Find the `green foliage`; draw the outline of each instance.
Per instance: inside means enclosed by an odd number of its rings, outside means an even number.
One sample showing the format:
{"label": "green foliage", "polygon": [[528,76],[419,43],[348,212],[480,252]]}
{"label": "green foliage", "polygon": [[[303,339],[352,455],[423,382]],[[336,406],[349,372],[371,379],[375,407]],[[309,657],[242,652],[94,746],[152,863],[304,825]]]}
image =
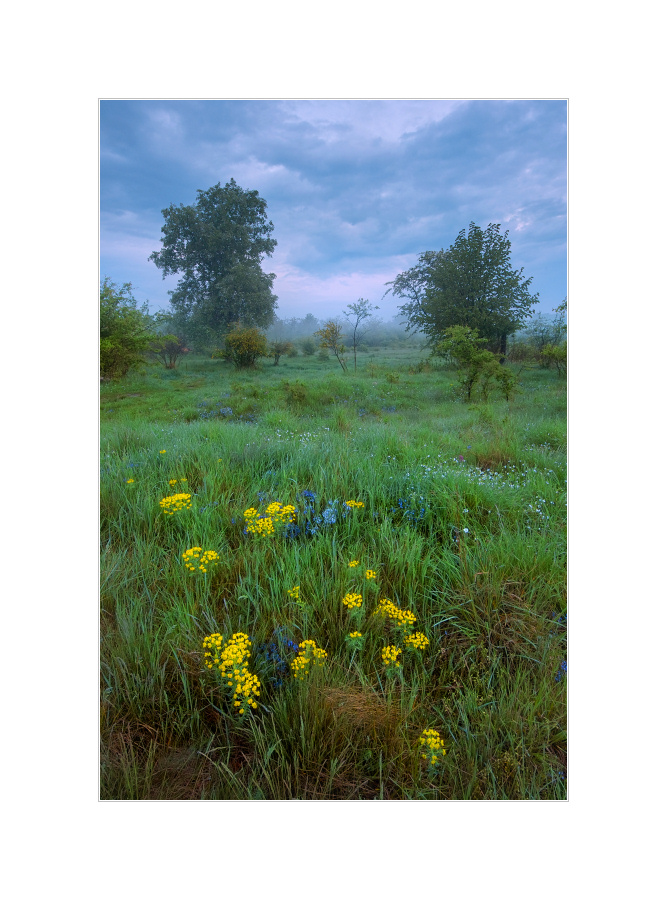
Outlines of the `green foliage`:
{"label": "green foliage", "polygon": [[312,338],[303,338],[300,342],[302,353],[306,356],[313,356],[317,350],[317,346],[315,342]]}
{"label": "green foliage", "polygon": [[249,368],[254,367],[258,358],[270,355],[266,337],[256,327],[246,327],[237,322],[225,336],[223,349],[214,351],[214,358],[222,358],[232,361],[237,368]]}
{"label": "green foliage", "polygon": [[498,224],[490,224],[485,231],[471,222],[467,236],[464,228],[447,251],[428,251],[420,255],[418,264],[389,283],[392,294],[407,301],[400,308],[410,327],[420,329],[435,343],[442,338],[448,328],[457,325],[473,328],[490,343],[492,349],[505,353],[507,337],[520,328],[540,295],[531,296],[528,289],[533,278],[523,279],[523,270],[512,270],[510,263],[511,247],[507,232],[502,236]]}
{"label": "green foliage", "polygon": [[166,369],[175,369],[183,356],[189,351],[182,339],[175,335],[171,334],[164,334],[153,339],[150,345],[150,351],[164,363]]}
{"label": "green foliage", "polygon": [[457,325],[445,330],[445,338],[437,343],[434,349],[435,354],[452,360],[460,371],[460,384],[467,400],[471,401],[474,389],[478,386],[482,399],[487,400],[493,385],[497,386],[508,401],[516,388],[516,378],[512,372],[502,365],[499,356],[480,346],[487,341],[478,335],[477,331],[466,326]]}
{"label": "green foliage", "polygon": [[[288,389],[274,366],[238,374],[207,359],[189,359],[188,374],[150,370],[122,385],[102,384],[100,506],[102,553],[100,574],[101,794],[104,799],[448,799],[554,800],[567,798],[566,547],[565,385],[544,369],[526,371],[523,391],[510,409],[498,394],[477,409],[451,400],[457,375],[440,369],[408,374],[421,358],[415,350],[377,358],[373,376],[360,361],[360,375],[342,378],[314,359],[303,359]],[[205,667],[205,637],[220,632],[223,644],[240,631],[251,639],[249,669],[262,682],[257,707],[239,716],[218,675]],[[272,500],[295,506],[300,534],[244,535],[244,510],[266,508]],[[397,625],[372,613],[383,597],[416,616],[415,628],[429,641],[422,649],[410,648]],[[324,665],[299,681],[289,666],[306,639],[327,651]],[[354,497],[366,505],[309,535],[303,525]],[[200,402],[208,398],[234,409],[234,427],[199,417]],[[187,570],[187,554],[197,547],[217,552],[218,562],[207,573]],[[444,745],[435,766],[422,758],[424,731],[436,731]],[[160,511],[160,499],[180,493],[191,494],[191,507],[168,517]],[[402,677],[391,679],[380,653],[388,645],[401,646]],[[357,621],[341,599],[350,592],[364,597]],[[251,401],[258,416],[251,425],[239,418],[243,400]],[[358,416],[354,407],[370,409],[395,405],[393,414]],[[401,373],[398,383],[387,383],[386,371]],[[344,413],[346,428],[335,428],[339,413]]]}
{"label": "green foliage", "polygon": [[289,354],[293,347],[292,342],[281,340],[270,341],[268,345],[267,355],[273,357],[275,366],[279,366],[279,360],[282,355]]}
{"label": "green foliage", "polygon": [[[341,324],[333,320],[329,320],[324,324],[322,328],[315,332],[315,337],[320,338],[320,347],[322,351],[331,351],[335,356],[344,371],[347,371],[347,364],[344,355],[345,351],[345,347],[342,341],[343,332]],[[321,352],[319,357],[322,358]]]}
{"label": "green foliage", "polygon": [[564,343],[557,346],[548,343],[541,351],[540,358],[543,364],[548,368],[554,366],[559,377],[565,375],[567,368],[567,345]]}
{"label": "green foliage", "polygon": [[144,355],[149,348],[153,335],[153,318],[149,315],[147,302],[138,308],[136,299],[131,295],[132,285],[128,282],[119,287],[106,276],[100,286],[100,372],[103,377],[117,379],[125,376],[131,369],[139,367],[145,363]]}
{"label": "green foliage", "polygon": [[204,333],[218,333],[237,321],[249,326],[266,327],[272,322],[277,298],[271,291],[275,275],[264,273],[261,268],[261,259],[272,254],[277,242],[270,237],[273,227],[266,214],[266,203],[256,191],[244,190],[232,179],[223,189],[219,183],[205,191],[198,190],[195,205],[170,206],[162,211],[165,221],[162,230],[163,250],[154,252],[149,258],[162,270],[163,275],[183,273],[176,290],[170,292],[170,302],[178,322],[201,340]]}

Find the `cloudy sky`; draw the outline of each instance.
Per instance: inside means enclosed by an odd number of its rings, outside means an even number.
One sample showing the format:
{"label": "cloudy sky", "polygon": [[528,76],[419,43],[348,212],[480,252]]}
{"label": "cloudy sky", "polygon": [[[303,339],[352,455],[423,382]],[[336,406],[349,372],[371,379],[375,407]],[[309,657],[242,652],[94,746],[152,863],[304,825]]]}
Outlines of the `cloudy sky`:
{"label": "cloudy sky", "polygon": [[448,247],[471,220],[484,229],[491,221],[510,233],[513,266],[533,278],[531,290],[540,294],[539,310],[549,312],[566,297],[567,104],[560,100],[170,100],[103,100],[100,104],[100,275],[119,283],[130,281],[138,301],[148,300],[152,310],[168,307],[168,291],[176,286],[178,275],[164,279],[148,255],[161,247],[162,208],[196,202],[196,191],[233,178],[242,188],[256,190],[266,200],[278,247],[262,268],[276,274],[277,314],[282,318],[312,313],[320,318],[339,314],[347,304],[364,297],[379,305],[382,318],[389,319],[397,312],[396,300],[384,295],[386,283],[416,263],[420,252]]}

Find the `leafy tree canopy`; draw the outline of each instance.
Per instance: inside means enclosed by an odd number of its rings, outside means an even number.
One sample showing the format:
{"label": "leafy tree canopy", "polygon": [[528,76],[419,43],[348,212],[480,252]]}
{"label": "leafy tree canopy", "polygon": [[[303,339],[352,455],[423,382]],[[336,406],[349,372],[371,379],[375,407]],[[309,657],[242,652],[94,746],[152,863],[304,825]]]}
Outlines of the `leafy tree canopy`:
{"label": "leafy tree canopy", "polygon": [[511,247],[507,232],[501,235],[499,224],[490,224],[485,231],[471,222],[467,235],[464,228],[448,250],[428,251],[420,255],[418,264],[389,283],[389,292],[406,301],[399,309],[407,321],[408,328],[422,330],[435,343],[443,337],[449,327],[460,325],[475,329],[494,348],[505,354],[507,336],[515,332],[530,315],[539,295],[528,293],[532,278],[523,278],[523,270],[513,270],[510,263]]}
{"label": "leafy tree canopy", "polygon": [[154,322],[148,311],[148,303],[137,308],[137,300],[132,296],[132,283],[126,283],[120,286],[111,281],[106,275],[100,286],[100,372],[103,377],[112,378],[123,378],[130,369],[141,366],[145,361],[144,356],[154,336]]}
{"label": "leafy tree canopy", "polygon": [[274,227],[267,217],[265,200],[260,198],[257,191],[244,190],[232,179],[223,188],[219,183],[205,191],[198,190],[195,205],[171,207],[162,211],[165,221],[162,230],[163,250],[154,252],[149,258],[162,270],[163,277],[169,274],[183,274],[176,289],[170,292],[170,302],[178,322],[186,324],[191,335],[200,339],[203,332],[220,333],[237,321],[248,327],[267,327],[272,321],[277,298],[271,291],[275,275],[262,272],[261,259],[272,254],[277,242],[270,237]]}

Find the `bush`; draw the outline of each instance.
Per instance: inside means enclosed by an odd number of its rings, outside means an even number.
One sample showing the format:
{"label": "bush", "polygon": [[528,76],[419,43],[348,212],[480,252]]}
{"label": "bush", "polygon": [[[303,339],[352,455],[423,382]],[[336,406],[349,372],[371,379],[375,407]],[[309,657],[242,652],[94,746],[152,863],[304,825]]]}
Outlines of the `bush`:
{"label": "bush", "polygon": [[293,353],[290,351],[294,350],[292,343],[288,341],[275,340],[269,343],[267,356],[273,357],[275,366],[279,366],[279,360],[281,356],[286,354],[289,356],[299,355],[295,352]]}
{"label": "bush", "polygon": [[262,356],[269,356],[267,338],[255,327],[246,327],[236,323],[225,337],[223,350],[214,351],[213,358],[221,357],[232,361],[237,368],[247,368],[254,367],[258,358]]}
{"label": "bush", "polygon": [[300,343],[301,348],[302,352],[305,356],[312,356],[315,354],[317,347],[315,341],[311,338],[304,338]]}
{"label": "bush", "polygon": [[131,293],[132,283],[123,284],[120,288],[106,276],[100,286],[100,374],[104,377],[117,379],[125,376],[129,370],[145,364],[144,354],[148,351],[153,335],[153,319],[148,313],[147,302],[137,309],[137,302]]}
{"label": "bush", "polygon": [[166,369],[175,369],[182,356],[189,352],[183,340],[177,336],[172,334],[161,335],[153,340],[150,346],[150,350],[154,354],[164,363]]}
{"label": "bush", "polygon": [[453,326],[445,330],[445,338],[435,346],[434,353],[455,363],[461,374],[459,381],[467,401],[471,401],[474,389],[478,386],[483,400],[487,400],[494,382],[508,401],[516,387],[516,377],[501,364],[499,356],[479,346],[487,341],[479,337],[477,330],[462,326]]}
{"label": "bush", "polygon": [[567,349],[566,342],[558,346],[551,344],[547,344],[542,350],[540,356],[541,361],[548,369],[553,365],[556,369],[559,377],[565,374],[567,366]]}

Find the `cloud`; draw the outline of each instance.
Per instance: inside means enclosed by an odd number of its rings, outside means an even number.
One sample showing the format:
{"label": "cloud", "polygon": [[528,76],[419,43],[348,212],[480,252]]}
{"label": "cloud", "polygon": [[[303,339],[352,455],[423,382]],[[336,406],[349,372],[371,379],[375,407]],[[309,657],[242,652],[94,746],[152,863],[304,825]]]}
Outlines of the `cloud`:
{"label": "cloud", "polygon": [[275,271],[281,316],[312,303],[323,305],[377,296],[384,282],[415,263],[420,252],[449,246],[472,220],[482,227],[494,221],[509,229],[515,266],[536,266],[531,273],[543,296],[552,292],[559,303],[566,291],[566,103],[559,101],[371,100],[252,101],[103,101],[101,108],[101,197],[102,257],[111,249],[120,265],[125,246],[128,265],[139,266],[137,247],[160,249],[161,208],[195,201],[197,191],[234,178],[241,187],[258,191],[265,200],[278,245],[274,257],[265,261],[265,271]]}

